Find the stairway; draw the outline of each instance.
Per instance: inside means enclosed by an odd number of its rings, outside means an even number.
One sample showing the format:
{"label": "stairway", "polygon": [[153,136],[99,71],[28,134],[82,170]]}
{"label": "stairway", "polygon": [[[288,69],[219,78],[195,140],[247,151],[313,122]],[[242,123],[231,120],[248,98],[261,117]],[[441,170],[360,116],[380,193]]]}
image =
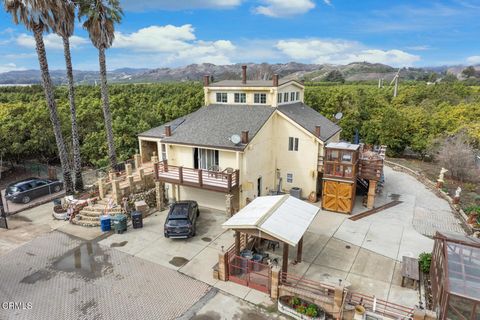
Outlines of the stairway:
{"label": "stairway", "polygon": [[100,216],[107,214],[113,216],[119,213],[123,213],[122,207],[118,205],[110,209],[106,209],[111,196],[111,194],[107,194],[105,198],[97,201],[94,205],[84,207],[75,217],[72,221],[73,224],[79,225],[87,227],[100,227]]}
{"label": "stairway", "polygon": [[369,183],[369,182],[359,177],[357,177],[357,185],[361,190],[365,192],[365,194],[368,193]]}

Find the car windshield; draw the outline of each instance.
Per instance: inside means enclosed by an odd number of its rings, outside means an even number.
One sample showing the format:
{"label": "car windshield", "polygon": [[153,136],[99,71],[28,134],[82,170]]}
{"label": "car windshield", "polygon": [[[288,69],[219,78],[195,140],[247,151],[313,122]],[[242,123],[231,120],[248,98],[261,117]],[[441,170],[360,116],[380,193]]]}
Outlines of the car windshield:
{"label": "car windshield", "polygon": [[183,218],[185,219],[170,219],[167,224],[169,226],[185,226],[190,224],[190,223],[187,219]]}
{"label": "car windshield", "polygon": [[7,193],[13,193],[22,191],[17,187],[13,186],[7,188]]}

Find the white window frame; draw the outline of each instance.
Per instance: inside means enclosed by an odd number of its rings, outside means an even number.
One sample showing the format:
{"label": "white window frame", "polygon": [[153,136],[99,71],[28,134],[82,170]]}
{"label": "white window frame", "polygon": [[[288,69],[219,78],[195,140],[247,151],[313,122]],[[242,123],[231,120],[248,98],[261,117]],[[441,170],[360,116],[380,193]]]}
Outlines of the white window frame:
{"label": "white window frame", "polygon": [[167,150],[166,145],[165,143],[161,143],[161,152],[162,160],[167,160]]}
{"label": "white window frame", "polygon": [[283,93],[278,93],[277,96],[277,100],[279,101],[277,101],[279,104],[282,103],[282,99]]}
{"label": "white window frame", "polygon": [[289,137],[288,147],[288,151],[298,151],[299,145],[299,138],[293,137]]}
{"label": "white window frame", "polygon": [[291,92],[290,95],[290,101],[296,101],[295,96],[295,92]]}
{"label": "white window frame", "polygon": [[296,101],[300,101],[300,93],[298,90],[296,93]]}
{"label": "white window frame", "polygon": [[285,103],[289,101],[289,93],[287,92],[284,93],[284,98],[283,99]]}
{"label": "white window frame", "polygon": [[216,95],[216,102],[219,103],[228,103],[228,94],[225,92],[217,92]]}
{"label": "white window frame", "polygon": [[246,93],[234,93],[234,102],[237,103],[246,103]]}
{"label": "white window frame", "polygon": [[266,104],[266,93],[254,93],[254,103],[257,104]]}
{"label": "white window frame", "polygon": [[293,173],[287,173],[286,178],[287,183],[293,183]]}

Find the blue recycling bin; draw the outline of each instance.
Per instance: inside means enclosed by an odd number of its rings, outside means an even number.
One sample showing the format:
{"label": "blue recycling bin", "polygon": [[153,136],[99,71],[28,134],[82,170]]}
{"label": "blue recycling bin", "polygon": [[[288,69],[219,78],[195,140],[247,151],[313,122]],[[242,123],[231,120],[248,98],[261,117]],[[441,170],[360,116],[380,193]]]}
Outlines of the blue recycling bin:
{"label": "blue recycling bin", "polygon": [[103,232],[107,232],[111,230],[111,219],[110,215],[102,215],[100,218],[100,223],[101,231]]}

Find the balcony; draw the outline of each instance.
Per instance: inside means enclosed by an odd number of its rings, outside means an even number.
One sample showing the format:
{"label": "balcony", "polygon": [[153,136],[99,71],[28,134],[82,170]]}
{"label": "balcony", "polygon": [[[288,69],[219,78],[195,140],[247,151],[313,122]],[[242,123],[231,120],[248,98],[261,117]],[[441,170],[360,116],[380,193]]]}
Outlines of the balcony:
{"label": "balcony", "polygon": [[210,171],[206,170],[189,168],[178,166],[169,165],[167,161],[165,160],[155,164],[155,176],[157,180],[164,182],[214,191],[228,193],[232,192],[239,184],[239,170]]}

